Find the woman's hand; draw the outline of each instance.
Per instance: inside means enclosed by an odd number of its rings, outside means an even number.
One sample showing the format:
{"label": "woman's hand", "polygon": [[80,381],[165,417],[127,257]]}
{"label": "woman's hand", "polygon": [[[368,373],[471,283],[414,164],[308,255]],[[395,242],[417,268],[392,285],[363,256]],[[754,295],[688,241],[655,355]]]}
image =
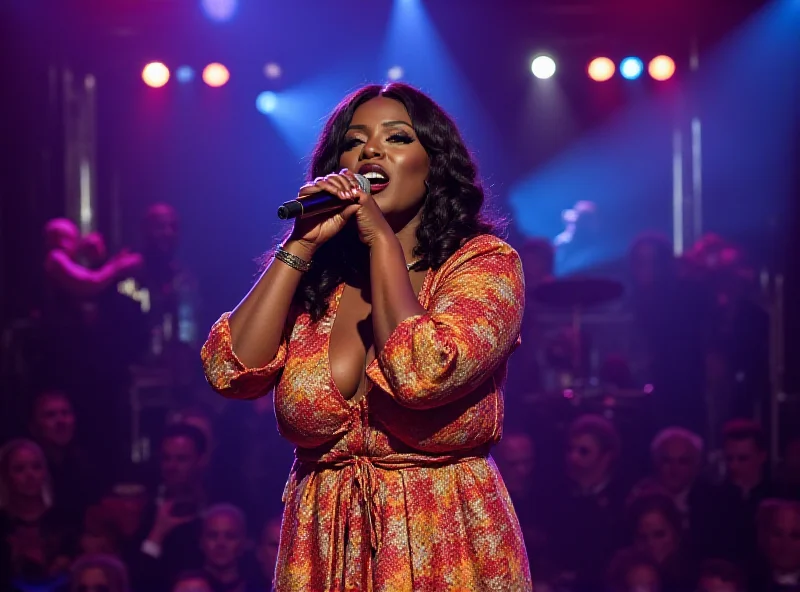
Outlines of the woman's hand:
{"label": "woman's hand", "polygon": [[303,186],[300,190],[298,196],[305,196],[324,191],[332,195],[338,196],[343,202],[352,204],[337,212],[321,214],[304,218],[297,218],[290,239],[301,243],[312,252],[339,232],[359,207],[358,202],[359,197],[350,178],[345,176],[346,168],[338,174],[331,174],[324,177],[319,177],[312,182]]}
{"label": "woman's hand", "polygon": [[168,534],[169,534],[177,527],[196,519],[197,515],[193,514],[185,516],[174,516],[172,512],[175,504],[175,500],[169,500],[161,503],[158,509],[153,526],[147,538],[153,542],[161,545]]}
{"label": "woman's hand", "polygon": [[356,180],[355,175],[346,169],[343,174],[349,181],[351,185],[356,191],[358,203],[355,207],[354,214],[358,229],[359,237],[362,242],[371,248],[378,240],[391,238],[396,240],[394,232],[372,196],[363,191]]}

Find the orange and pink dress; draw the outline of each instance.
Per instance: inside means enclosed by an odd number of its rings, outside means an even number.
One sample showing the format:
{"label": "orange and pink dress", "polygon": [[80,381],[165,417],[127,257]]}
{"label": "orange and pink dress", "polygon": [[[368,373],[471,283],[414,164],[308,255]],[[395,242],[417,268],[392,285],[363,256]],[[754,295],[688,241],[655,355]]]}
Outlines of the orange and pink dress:
{"label": "orange and pink dress", "polygon": [[366,372],[371,386],[366,396],[356,403],[344,398],[333,382],[329,362],[330,337],[344,285],[332,293],[328,312],[315,323],[305,311],[291,312],[276,357],[262,368],[246,368],[233,353],[227,313],[214,325],[201,353],[207,378],[214,389],[228,398],[253,399],[273,392],[279,432],[296,446],[296,459],[284,491],[285,506],[274,585],[278,592],[368,591],[381,592],[532,591],[528,561],[519,524],[506,489],[488,449],[501,438],[504,408],[502,390],[508,358],[518,343],[524,305],[524,284],[519,255],[507,244],[494,236],[482,235],[467,242],[438,269],[428,271],[418,298],[426,313],[401,321]]}

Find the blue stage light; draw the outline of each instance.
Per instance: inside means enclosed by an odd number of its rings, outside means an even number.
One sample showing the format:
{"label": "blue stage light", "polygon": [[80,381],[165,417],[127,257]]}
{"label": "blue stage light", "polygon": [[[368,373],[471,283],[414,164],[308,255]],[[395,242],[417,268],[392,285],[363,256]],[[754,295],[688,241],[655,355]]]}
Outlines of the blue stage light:
{"label": "blue stage light", "polygon": [[234,15],[238,7],[238,0],[201,0],[201,5],[203,10],[208,18],[214,21],[221,22],[229,21]]}
{"label": "blue stage light", "polygon": [[275,111],[278,103],[278,97],[274,92],[268,91],[264,91],[257,96],[256,103],[256,107],[258,111],[266,115]]}
{"label": "blue stage light", "polygon": [[195,73],[193,69],[189,66],[184,65],[177,68],[175,72],[176,79],[181,83],[188,83],[192,81],[195,77]]}
{"label": "blue stage light", "polygon": [[623,77],[629,80],[634,80],[640,77],[643,72],[644,68],[642,60],[636,57],[627,57],[620,62],[620,72]]}

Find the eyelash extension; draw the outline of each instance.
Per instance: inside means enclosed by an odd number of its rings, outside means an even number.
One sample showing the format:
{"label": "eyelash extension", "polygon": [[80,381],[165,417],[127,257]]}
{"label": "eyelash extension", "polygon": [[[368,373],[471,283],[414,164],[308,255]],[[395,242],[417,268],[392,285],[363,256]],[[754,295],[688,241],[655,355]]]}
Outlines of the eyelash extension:
{"label": "eyelash extension", "polygon": [[[386,139],[393,142],[399,142],[405,144],[410,144],[415,140],[408,135],[404,133],[394,133]],[[356,138],[350,138],[345,140],[343,147],[344,151],[348,151],[352,149],[359,143],[363,143],[363,140]]]}
{"label": "eyelash extension", "polygon": [[402,143],[407,144],[413,142],[413,138],[406,134],[402,133],[397,133],[390,135],[387,139],[391,141],[398,141]]}

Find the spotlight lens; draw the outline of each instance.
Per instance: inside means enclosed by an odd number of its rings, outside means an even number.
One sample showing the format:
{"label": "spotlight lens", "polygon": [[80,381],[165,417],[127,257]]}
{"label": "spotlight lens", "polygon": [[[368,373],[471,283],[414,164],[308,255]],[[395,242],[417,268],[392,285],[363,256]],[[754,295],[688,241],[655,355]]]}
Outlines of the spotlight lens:
{"label": "spotlight lens", "polygon": [[230,78],[230,74],[228,70],[224,65],[217,63],[211,63],[204,68],[202,75],[203,82],[212,87],[220,87],[226,84]]}
{"label": "spotlight lens", "polygon": [[274,92],[266,91],[259,94],[256,100],[256,107],[258,111],[264,114],[272,113],[276,109],[278,100],[277,96]]}
{"label": "spotlight lens", "polygon": [[643,71],[643,63],[638,57],[626,57],[620,64],[620,72],[623,77],[629,80],[634,80],[640,77]]}
{"label": "spotlight lens", "polygon": [[665,81],[669,79],[674,75],[676,68],[674,60],[668,56],[660,55],[651,60],[648,66],[648,72],[653,79],[660,81]]}
{"label": "spotlight lens", "polygon": [[531,64],[531,70],[534,76],[540,79],[549,79],[556,73],[556,65],[554,60],[550,57],[545,55],[535,57]]}
{"label": "spotlight lens", "polygon": [[169,69],[162,62],[152,62],[145,66],[142,72],[142,79],[147,85],[153,88],[159,88],[164,86],[168,81],[170,77]]}
{"label": "spotlight lens", "polygon": [[591,79],[598,82],[606,81],[612,78],[616,69],[613,61],[605,57],[598,57],[591,61],[588,67],[588,74]]}

